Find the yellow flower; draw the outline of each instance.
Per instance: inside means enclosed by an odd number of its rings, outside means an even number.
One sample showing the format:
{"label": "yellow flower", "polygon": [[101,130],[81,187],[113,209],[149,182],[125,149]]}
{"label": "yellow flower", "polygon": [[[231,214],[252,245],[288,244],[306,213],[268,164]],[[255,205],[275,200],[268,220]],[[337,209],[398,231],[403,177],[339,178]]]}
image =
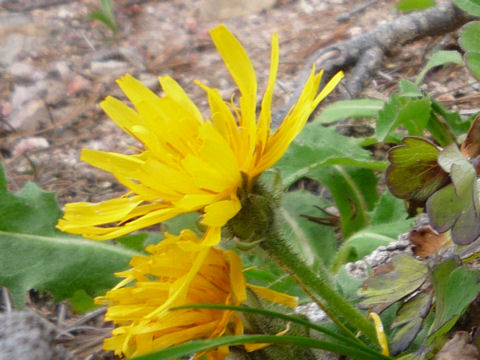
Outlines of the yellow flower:
{"label": "yellow flower", "polygon": [[127,133],[139,140],[145,148],[135,155],[127,155],[84,149],[81,156],[82,160],[113,174],[129,191],[122,197],[94,204],[83,202],[66,204],[64,217],[57,223],[60,230],[98,240],[112,239],[136,230],[159,223],[182,213],[197,211],[204,213],[202,223],[208,227],[203,243],[212,245],[220,242],[220,229],[242,209],[237,190],[243,189],[248,192],[260,174],[278,161],[292,141],[302,129],[310,115],[322,99],[330,93],[343,76],[339,73],[318,93],[322,73],[316,74],[313,68],[296,105],[289,111],[279,128],[272,135],[270,127],[272,98],[278,65],[278,39],[274,34],[272,42],[270,74],[258,118],[256,114],[257,84],[255,72],[245,49],[223,24],[210,31],[213,41],[240,92],[239,105],[223,101],[217,90],[198,83],[206,92],[212,117],[205,120],[198,109],[178,84],[168,76],[158,78],[165,95],[160,98],[128,74],[116,81],[136,109],[134,110],[113,97],[108,97],[100,104],[104,111]]}
{"label": "yellow flower", "polygon": [[[235,252],[202,245],[202,240],[189,230],[185,230],[178,236],[166,235],[166,239],[158,244],[147,246],[148,256],[135,256],[130,263],[133,268],[115,275],[125,278],[119,284],[104,296],[96,299],[97,303],[110,305],[104,319],[119,325],[113,332],[113,336],[105,341],[104,346],[105,350],[112,350],[118,355],[135,356],[159,350],[195,339],[218,337],[226,333],[243,334],[243,322],[235,312],[228,310],[198,309],[187,309],[169,310],[170,308],[183,305],[207,303],[234,305],[238,305],[246,300],[246,288],[249,287],[260,296],[288,306],[296,306],[296,298],[264,288],[246,284],[242,269],[241,260]],[[228,346],[223,346],[206,354],[208,359],[224,359],[228,352]]]}

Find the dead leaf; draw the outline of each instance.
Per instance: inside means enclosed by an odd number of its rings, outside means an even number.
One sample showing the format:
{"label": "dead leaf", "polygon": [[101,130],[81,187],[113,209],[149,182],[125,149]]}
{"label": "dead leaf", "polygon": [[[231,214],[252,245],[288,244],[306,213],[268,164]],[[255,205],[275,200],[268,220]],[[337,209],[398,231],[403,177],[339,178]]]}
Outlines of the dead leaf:
{"label": "dead leaf", "polygon": [[470,334],[464,331],[460,331],[455,333],[454,337],[446,343],[440,351],[436,355],[433,360],[476,360],[480,359],[480,353],[477,347],[472,344],[472,340]]}
{"label": "dead leaf", "polygon": [[427,258],[439,252],[444,246],[447,240],[444,232],[440,234],[427,225],[414,230],[410,231],[409,236],[409,240],[413,246],[413,252],[418,256],[423,258]]}
{"label": "dead leaf", "polygon": [[461,151],[463,155],[469,159],[472,159],[480,155],[480,115],[477,116],[472,123],[465,140],[461,146]]}

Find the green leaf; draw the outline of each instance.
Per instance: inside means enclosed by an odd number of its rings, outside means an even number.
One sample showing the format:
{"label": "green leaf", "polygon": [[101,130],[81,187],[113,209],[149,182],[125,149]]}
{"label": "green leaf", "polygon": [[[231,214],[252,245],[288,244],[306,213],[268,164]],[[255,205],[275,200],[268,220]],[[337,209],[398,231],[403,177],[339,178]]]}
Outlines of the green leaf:
{"label": "green leaf", "polygon": [[358,260],[369,254],[380,246],[385,246],[397,240],[399,235],[407,232],[412,226],[414,222],[414,219],[408,219],[389,223],[372,226],[361,230],[355,233],[346,240],[339,249],[334,262],[337,268],[347,262],[353,262]]}
{"label": "green leaf", "polygon": [[375,117],[378,115],[378,111],[383,108],[384,102],[380,100],[368,99],[357,99],[353,100],[344,100],[335,102],[332,104],[328,105],[314,121],[325,123],[329,123],[351,117]]}
{"label": "green leaf", "polygon": [[339,249],[334,261],[335,269],[339,269],[340,266],[347,262],[356,261],[369,254],[378,247],[387,245],[393,241],[397,240],[399,235],[409,231],[415,220],[414,218],[407,219],[408,215],[402,200],[394,197],[387,189],[382,195],[370,215],[370,226],[355,233],[346,240]]}
{"label": "green leaf", "polygon": [[480,21],[472,21],[463,26],[459,41],[462,48],[467,52],[480,52]]}
{"label": "green leaf", "polygon": [[300,215],[309,215],[313,216],[324,215],[314,206],[318,206],[325,209],[331,206],[329,202],[307,191],[299,190],[300,191],[288,192],[282,197],[282,207],[280,214],[282,225],[282,229],[287,239],[291,239],[290,243],[294,250],[304,258],[307,263],[311,266],[317,261],[321,261],[327,266],[331,261],[336,251],[336,241],[332,227],[320,225],[311,221]]}
{"label": "green leaf", "polygon": [[451,144],[440,153],[438,162],[444,170],[448,170],[452,179],[452,183],[442,188],[433,194],[427,201],[426,208],[433,228],[439,233],[444,232],[450,229],[452,239],[456,244],[463,245],[471,244],[480,234],[480,203],[477,184],[477,174],[472,164],[464,157],[455,144]]}
{"label": "green leaf", "polygon": [[402,97],[408,97],[419,98],[423,96],[422,92],[421,91],[416,84],[413,83],[405,79],[401,79],[399,82],[400,93],[398,94]]}
{"label": "green leaf", "polygon": [[471,123],[470,119],[463,120],[458,111],[452,112],[448,111],[444,106],[434,100],[431,99],[432,103],[431,108],[431,114],[430,119],[427,125],[427,130],[431,133],[435,140],[439,145],[444,147],[456,141],[456,137],[463,135],[468,131]]}
{"label": "green leaf", "polygon": [[163,360],[172,359],[225,345],[237,345],[257,343],[262,343],[285,344],[329,351],[334,353],[346,355],[358,360],[387,360],[392,359],[379,353],[373,354],[365,350],[341,344],[324,341],[308,337],[293,336],[285,335],[280,336],[270,335],[244,335],[242,336],[226,336],[204,340],[197,340],[165,349],[151,354],[136,357],[136,360]]}
{"label": "green leaf", "polygon": [[249,258],[243,254],[240,254],[245,268],[252,266],[256,267],[255,268],[245,271],[245,275],[248,283],[266,287],[279,292],[285,293],[297,297],[301,304],[312,300],[287,273],[276,264],[268,260],[259,260],[257,255],[255,259]]}
{"label": "green leaf", "polygon": [[430,330],[429,343],[431,343],[435,338],[448,332],[468,306],[477,296],[480,291],[479,276],[478,270],[473,272],[466,268],[460,265],[458,259],[454,258],[446,261],[434,268],[432,275],[436,301],[435,314],[435,318]]}
{"label": "green leaf", "polygon": [[[186,229],[190,229],[192,231],[201,238],[202,234],[198,227],[198,222],[202,216],[197,212],[192,212],[190,213],[186,213],[178,215],[173,218],[166,221],[162,223],[162,230],[171,234],[175,234],[175,235],[179,234],[182,230]],[[162,237],[163,240],[163,234]]]}
{"label": "green leaf", "polygon": [[102,11],[94,11],[89,14],[90,19],[98,20],[102,22],[114,33],[118,33],[118,27],[116,23],[115,16],[111,4],[110,0],[101,0],[101,5]]}
{"label": "green leaf", "polygon": [[99,11],[95,11],[91,13],[90,13],[89,17],[93,20],[97,20],[101,22],[107,26],[113,33],[117,33],[118,29],[116,24],[114,20],[104,13]]}
{"label": "green leaf", "polygon": [[411,353],[394,358],[397,360],[425,360],[428,353],[429,353],[429,349],[425,347],[422,347],[422,348],[416,351],[415,353]]}
{"label": "green leaf", "polygon": [[170,309],[173,311],[177,309],[217,309],[232,310],[245,313],[252,313],[274,318],[301,325],[305,327],[319,332],[326,336],[346,344],[352,345],[356,347],[362,348],[362,350],[376,354],[377,352],[371,349],[356,338],[348,337],[334,331],[327,326],[319,325],[304,319],[298,316],[292,316],[282,313],[261,308],[255,308],[248,306],[237,306],[218,304],[195,304],[191,305],[180,306]]}
{"label": "green leaf", "polygon": [[401,1],[397,3],[397,9],[402,12],[409,12],[413,11],[422,10],[435,6],[435,1],[433,0],[401,0]]}
{"label": "green leaf", "polygon": [[76,290],[83,289],[89,296],[97,296],[120,281],[112,273],[127,269],[131,258],[140,253],[109,243],[100,242],[71,237],[56,237],[0,231],[0,253],[2,257],[0,264],[0,285],[7,287],[11,291],[16,307],[20,308],[24,306],[26,290],[35,289],[42,291],[49,290],[57,301],[71,297]]}
{"label": "green leaf", "polygon": [[346,300],[354,304],[359,303],[359,298],[357,294],[358,289],[363,282],[363,280],[354,277],[346,271],[345,267],[341,267],[335,277],[336,284],[341,293]]}
{"label": "green leaf", "polygon": [[454,3],[461,9],[472,15],[476,16],[480,16],[480,0],[453,0]]}
{"label": "green leaf", "polygon": [[416,290],[425,282],[428,272],[428,268],[426,264],[406,254],[401,254],[393,257],[391,262],[381,267],[368,279],[364,283],[358,291],[359,297],[365,297],[360,304],[363,307],[367,308],[374,305],[379,308],[377,313]]}
{"label": "green leaf", "polygon": [[469,52],[465,54],[466,62],[466,63],[468,67],[476,78],[480,80],[480,53],[476,52]]}
{"label": "green leaf", "polygon": [[423,322],[428,313],[429,313],[432,302],[432,294],[421,292],[410,299],[401,306],[393,323],[392,324],[392,328],[398,328],[398,329],[393,336],[390,349],[393,354],[397,354],[407,349],[415,338],[422,328]]}
{"label": "green leaf", "polygon": [[441,120],[432,110],[431,116],[429,121],[427,125],[427,129],[431,134],[437,143],[441,146],[446,146],[456,141],[456,137],[453,134],[451,130],[446,123]]}
{"label": "green leaf", "polygon": [[435,67],[448,64],[454,64],[463,65],[463,61],[461,56],[459,52],[455,50],[448,51],[442,50],[434,53],[422,70],[419,73],[415,82],[416,85],[419,85],[428,71]]}
{"label": "green leaf", "polygon": [[[249,269],[244,272],[248,283],[269,288],[276,291],[289,294],[298,298],[300,303],[311,301],[311,299],[305,292],[285,270],[280,267],[272,258],[263,253],[254,249],[250,251],[243,251],[239,252],[244,268]],[[233,245],[229,246],[227,244],[227,248],[233,248]]]}
{"label": "green leaf", "polygon": [[402,200],[396,197],[387,189],[386,189],[380,198],[374,209],[371,214],[371,225],[386,224],[407,219],[408,215]]}
{"label": "green leaf", "polygon": [[100,307],[100,305],[96,305],[93,298],[86,293],[85,290],[81,289],[81,290],[74,291],[73,296],[68,299],[73,308],[74,312],[79,313],[84,313],[88,311],[90,311],[96,308],[96,307]]}
{"label": "green leaf", "polygon": [[145,233],[140,233],[131,235],[127,235],[120,238],[116,239],[116,242],[120,243],[125,247],[131,249],[140,253],[145,253],[145,247],[150,244],[154,244],[159,242],[163,238],[159,234],[147,232],[143,232]]}
{"label": "green leaf", "polygon": [[0,253],[2,257],[0,264],[0,285],[10,288],[16,308],[24,307],[26,291],[33,289],[50,291],[57,300],[69,298],[78,290],[83,289],[90,296],[95,296],[115,285],[119,281],[112,273],[127,268],[131,257],[139,253],[112,244],[86,240],[61,234],[54,228],[61,214],[53,193],[45,192],[32,183],[27,184],[19,193],[13,194],[7,191],[5,175],[0,164],[0,221]]}
{"label": "green leaf", "polygon": [[379,112],[379,116],[377,122],[376,134],[378,141],[384,141],[388,135],[392,133],[397,127],[402,126],[408,130],[409,135],[422,135],[425,128],[430,117],[430,102],[428,98],[417,99],[411,98],[404,98],[394,93],[391,98],[390,102],[386,103],[383,109]]}
{"label": "green leaf", "polygon": [[[331,165],[336,161],[349,163],[352,165],[375,164],[372,160],[369,152],[358,145],[359,140],[339,135],[334,128],[327,128],[318,123],[311,123],[306,125],[304,129],[292,143],[284,155],[276,165],[276,169],[280,169],[285,186],[289,186],[297,180],[303,177],[308,177],[311,172],[324,167]],[[383,162],[376,164],[379,168],[384,166]]]}
{"label": "green leaf", "polygon": [[55,227],[61,213],[60,209],[55,199],[55,194],[50,192],[45,192],[32,183],[28,183],[21,191],[16,194],[8,193],[6,180],[1,163],[0,163],[0,200],[0,231],[7,231],[17,233],[22,233],[44,235],[52,235],[59,234]]}
{"label": "green leaf", "polygon": [[[473,119],[469,119],[463,120],[458,111],[454,111],[452,112],[446,109],[443,105],[439,103],[432,99],[432,112],[437,116],[441,117],[441,119],[447,123],[454,135],[459,136],[465,134],[469,129]],[[447,145],[451,143],[445,144]]]}
{"label": "green leaf", "polygon": [[428,140],[421,138],[407,137],[403,139],[403,144],[390,149],[388,157],[391,164],[387,170],[386,177],[387,184],[392,194],[402,199],[413,199],[419,201],[424,201],[440,187],[448,181],[448,175],[437,163],[437,158],[441,150]]}
{"label": "green leaf", "polygon": [[466,63],[468,67],[476,78],[480,80],[480,47],[479,43],[480,39],[480,21],[472,21],[464,26],[462,29],[463,30],[460,37],[460,44],[465,51],[466,52],[465,57]]}
{"label": "green leaf", "polygon": [[334,165],[323,168],[319,168],[312,170],[308,173],[308,177],[321,183],[328,188],[340,213],[342,230],[343,237],[347,237],[368,225],[369,221],[369,211],[372,210],[378,198],[376,186],[378,180],[373,171],[349,166]]}

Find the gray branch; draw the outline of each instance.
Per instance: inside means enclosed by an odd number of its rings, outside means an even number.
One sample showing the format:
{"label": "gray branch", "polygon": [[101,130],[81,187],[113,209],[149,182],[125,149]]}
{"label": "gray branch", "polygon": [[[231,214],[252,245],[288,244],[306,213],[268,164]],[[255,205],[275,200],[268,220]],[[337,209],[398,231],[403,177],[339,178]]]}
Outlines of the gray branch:
{"label": "gray branch", "polygon": [[353,66],[352,74],[345,82],[346,90],[350,97],[355,97],[363,88],[366,82],[381,65],[387,51],[397,45],[409,42],[428,36],[441,35],[457,29],[474,18],[458,8],[450,1],[440,3],[434,7],[423,11],[413,12],[399,17],[389,22],[381,24],[367,32],[349,39],[318,50],[307,61],[305,67],[301,70],[292,95],[289,102],[282,108],[274,122],[278,124],[297,99],[310,72],[312,64],[315,63],[317,69],[324,69],[325,73],[324,80],[330,79],[338,70],[345,70]]}

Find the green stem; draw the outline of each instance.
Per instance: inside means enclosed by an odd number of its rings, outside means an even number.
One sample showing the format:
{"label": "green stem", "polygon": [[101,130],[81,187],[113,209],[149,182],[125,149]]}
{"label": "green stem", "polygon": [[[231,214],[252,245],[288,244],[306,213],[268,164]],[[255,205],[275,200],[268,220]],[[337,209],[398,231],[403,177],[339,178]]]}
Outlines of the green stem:
{"label": "green stem", "polygon": [[[314,273],[311,269],[297,253],[293,251],[283,238],[275,231],[272,231],[260,245],[271,254],[284,267],[295,277],[308,292],[313,293],[319,296],[325,301],[328,312],[334,316],[333,320],[338,324],[338,316],[360,331],[374,344],[378,344],[375,328],[372,323],[367,320],[361,312],[345,299],[329,285],[329,280],[328,273],[324,272]],[[340,323],[341,328],[346,327]]]}

